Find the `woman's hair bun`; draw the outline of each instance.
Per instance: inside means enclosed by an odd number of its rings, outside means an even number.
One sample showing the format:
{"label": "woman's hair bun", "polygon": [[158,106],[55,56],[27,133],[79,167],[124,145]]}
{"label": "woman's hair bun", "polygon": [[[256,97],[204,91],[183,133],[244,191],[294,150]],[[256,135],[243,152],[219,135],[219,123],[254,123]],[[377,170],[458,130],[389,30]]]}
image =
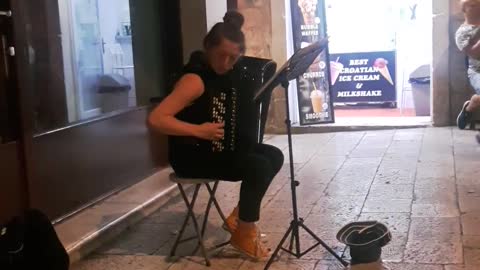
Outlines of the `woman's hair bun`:
{"label": "woman's hair bun", "polygon": [[242,14],[237,11],[233,10],[231,11],[229,11],[224,15],[223,20],[225,24],[227,24],[231,25],[240,30],[241,30],[242,27],[244,23],[244,18]]}

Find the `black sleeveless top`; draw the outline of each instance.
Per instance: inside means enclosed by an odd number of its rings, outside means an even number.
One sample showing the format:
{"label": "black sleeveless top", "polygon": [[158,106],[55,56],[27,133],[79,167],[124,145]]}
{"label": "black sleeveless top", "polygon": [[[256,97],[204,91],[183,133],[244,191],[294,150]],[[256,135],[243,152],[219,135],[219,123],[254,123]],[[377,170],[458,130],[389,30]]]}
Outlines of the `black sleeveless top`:
{"label": "black sleeveless top", "polygon": [[[169,157],[171,165],[180,163],[187,164],[198,158],[207,158],[213,155],[238,155],[250,151],[255,141],[255,106],[253,100],[253,91],[249,91],[247,81],[242,73],[238,69],[234,69],[226,74],[220,75],[214,72],[207,63],[205,53],[198,51],[192,54],[188,63],[184,68],[183,74],[192,73],[197,75],[202,79],[204,86],[204,93],[191,104],[176,115],[179,120],[193,124],[202,124],[208,122],[212,122],[211,109],[211,90],[217,88],[228,89],[235,87],[238,91],[239,98],[237,128],[236,127],[238,144],[243,146],[238,148],[233,152],[219,153],[212,153],[209,142],[197,138],[180,136],[169,136]],[[240,83],[244,87],[239,87]]]}

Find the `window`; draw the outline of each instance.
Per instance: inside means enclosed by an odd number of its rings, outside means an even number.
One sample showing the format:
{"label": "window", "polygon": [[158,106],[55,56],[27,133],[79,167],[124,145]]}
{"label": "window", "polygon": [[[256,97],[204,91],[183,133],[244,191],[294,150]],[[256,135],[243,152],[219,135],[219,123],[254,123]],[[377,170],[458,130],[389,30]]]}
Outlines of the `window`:
{"label": "window", "polygon": [[129,0],[60,0],[56,1],[31,1],[28,6],[31,25],[25,25],[31,28],[31,39],[29,43],[29,52],[33,70],[31,74],[34,91],[34,120],[36,134],[49,131],[82,121],[95,118],[109,113],[121,111],[138,106],[135,78],[132,42],[132,32]]}

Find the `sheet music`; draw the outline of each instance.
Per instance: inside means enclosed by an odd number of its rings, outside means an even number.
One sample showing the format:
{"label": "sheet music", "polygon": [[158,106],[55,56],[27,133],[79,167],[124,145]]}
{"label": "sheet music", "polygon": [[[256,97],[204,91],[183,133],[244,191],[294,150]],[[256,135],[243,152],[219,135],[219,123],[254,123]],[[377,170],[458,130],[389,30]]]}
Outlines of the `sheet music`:
{"label": "sheet music", "polygon": [[277,86],[285,76],[288,81],[295,79],[305,73],[308,68],[314,61],[322,51],[326,49],[328,43],[328,39],[323,39],[314,43],[309,46],[299,50],[282,66],[272,78],[268,81],[255,93],[254,100],[258,100],[262,96],[264,92]]}

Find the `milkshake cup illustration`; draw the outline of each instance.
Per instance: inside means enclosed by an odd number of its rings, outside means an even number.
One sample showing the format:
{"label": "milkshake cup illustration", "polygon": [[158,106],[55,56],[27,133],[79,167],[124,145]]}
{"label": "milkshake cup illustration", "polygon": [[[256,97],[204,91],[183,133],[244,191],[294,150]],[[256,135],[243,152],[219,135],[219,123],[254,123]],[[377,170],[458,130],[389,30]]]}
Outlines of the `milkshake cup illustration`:
{"label": "milkshake cup illustration", "polygon": [[323,96],[321,91],[317,90],[315,83],[313,83],[314,87],[314,90],[311,92],[310,97],[311,100],[314,113],[319,113],[323,111],[322,107],[323,103]]}
{"label": "milkshake cup illustration", "polygon": [[330,72],[331,82],[333,86],[336,82],[344,67],[345,66],[341,63],[337,61],[339,61],[339,58],[337,58],[336,62],[330,61]]}
{"label": "milkshake cup illustration", "polygon": [[373,66],[377,68],[380,73],[390,84],[394,85],[390,72],[388,68],[388,62],[386,59],[382,58],[377,58],[375,61]]}

